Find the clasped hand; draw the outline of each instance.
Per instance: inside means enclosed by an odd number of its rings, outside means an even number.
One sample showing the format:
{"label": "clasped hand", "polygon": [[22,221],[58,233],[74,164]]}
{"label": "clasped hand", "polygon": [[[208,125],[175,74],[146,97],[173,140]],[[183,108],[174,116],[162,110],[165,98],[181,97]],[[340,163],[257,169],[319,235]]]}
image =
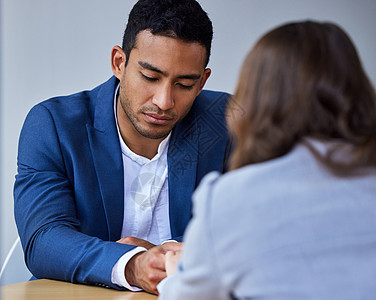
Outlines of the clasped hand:
{"label": "clasped hand", "polygon": [[[130,285],[139,287],[150,293],[158,294],[157,286],[161,280],[167,276],[166,271],[166,266],[168,267],[169,275],[175,267],[178,256],[174,253],[181,252],[183,244],[175,242],[168,242],[161,245],[155,245],[139,238],[131,237],[125,237],[118,241],[120,243],[138,246],[146,248],[148,251],[138,253],[128,261],[125,271],[125,278]],[[169,252],[168,257],[174,257],[170,260],[166,261],[166,253]],[[171,261],[175,259],[175,262]]]}

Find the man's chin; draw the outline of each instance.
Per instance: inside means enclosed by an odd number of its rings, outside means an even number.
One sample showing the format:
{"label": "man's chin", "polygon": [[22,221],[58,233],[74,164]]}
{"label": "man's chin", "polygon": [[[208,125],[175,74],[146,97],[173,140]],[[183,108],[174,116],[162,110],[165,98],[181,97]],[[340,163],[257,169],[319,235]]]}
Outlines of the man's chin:
{"label": "man's chin", "polygon": [[168,136],[168,135],[171,131],[171,129],[167,131],[156,132],[154,131],[139,131],[139,133],[143,136],[147,138],[156,140],[161,139],[162,139]]}

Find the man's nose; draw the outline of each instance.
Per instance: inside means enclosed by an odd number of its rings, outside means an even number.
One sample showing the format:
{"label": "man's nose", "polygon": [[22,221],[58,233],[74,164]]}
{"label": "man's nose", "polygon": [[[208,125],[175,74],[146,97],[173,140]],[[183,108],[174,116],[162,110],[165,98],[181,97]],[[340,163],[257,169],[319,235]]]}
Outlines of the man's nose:
{"label": "man's nose", "polygon": [[172,88],[170,84],[166,84],[164,85],[159,87],[153,98],[153,99],[152,103],[158,106],[161,110],[165,111],[170,109],[174,107],[174,103],[173,94]]}

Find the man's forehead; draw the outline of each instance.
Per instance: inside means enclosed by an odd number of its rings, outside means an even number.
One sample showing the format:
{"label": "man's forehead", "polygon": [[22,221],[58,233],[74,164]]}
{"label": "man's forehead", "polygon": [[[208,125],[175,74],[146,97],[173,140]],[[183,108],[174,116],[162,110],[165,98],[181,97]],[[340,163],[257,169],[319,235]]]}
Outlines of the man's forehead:
{"label": "man's forehead", "polygon": [[201,73],[205,69],[206,53],[206,47],[194,42],[192,43],[169,37],[153,34],[149,31],[142,31],[137,36],[137,43],[135,43],[135,47],[131,50],[130,59],[142,67],[145,67],[147,63],[150,69],[154,68],[160,71],[167,71],[168,68],[174,68],[173,63],[185,70],[183,74],[196,74]]}

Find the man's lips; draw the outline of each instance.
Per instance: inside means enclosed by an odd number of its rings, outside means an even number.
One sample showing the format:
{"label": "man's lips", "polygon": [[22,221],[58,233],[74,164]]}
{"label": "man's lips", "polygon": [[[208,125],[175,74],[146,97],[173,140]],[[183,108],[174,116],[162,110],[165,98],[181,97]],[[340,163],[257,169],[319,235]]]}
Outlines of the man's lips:
{"label": "man's lips", "polygon": [[147,121],[154,124],[163,125],[168,124],[171,120],[172,122],[173,118],[169,116],[165,115],[162,115],[154,113],[145,113],[145,112],[143,113]]}

